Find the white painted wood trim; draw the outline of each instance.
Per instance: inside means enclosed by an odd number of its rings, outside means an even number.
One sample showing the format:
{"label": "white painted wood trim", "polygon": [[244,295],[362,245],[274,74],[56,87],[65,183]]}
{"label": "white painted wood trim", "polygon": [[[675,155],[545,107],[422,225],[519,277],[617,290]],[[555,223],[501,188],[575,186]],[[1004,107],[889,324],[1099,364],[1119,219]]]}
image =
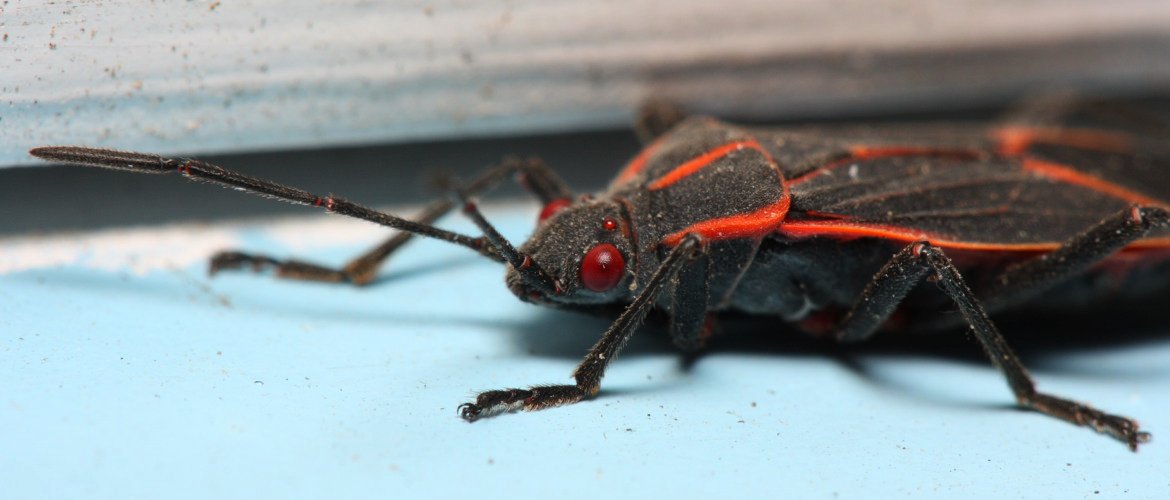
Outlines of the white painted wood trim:
{"label": "white painted wood trim", "polygon": [[954,0],[950,1],[798,0],[672,0],[549,0],[401,2],[274,0],[196,2],[121,0],[51,2],[10,0],[0,5],[0,166],[32,163],[25,150],[40,144],[79,144],[166,152],[218,152],[607,127],[626,123],[631,109],[649,96],[668,97],[708,111],[781,115],[837,113],[842,109],[898,109],[967,100],[986,101],[1051,86],[1104,90],[1151,88],[1170,81],[1170,2],[1163,0]]}

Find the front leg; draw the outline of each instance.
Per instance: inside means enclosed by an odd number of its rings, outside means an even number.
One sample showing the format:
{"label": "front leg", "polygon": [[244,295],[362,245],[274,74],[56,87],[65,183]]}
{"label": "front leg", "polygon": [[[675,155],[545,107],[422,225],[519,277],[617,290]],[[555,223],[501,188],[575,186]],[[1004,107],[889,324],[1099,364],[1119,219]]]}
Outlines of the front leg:
{"label": "front leg", "polygon": [[[258,273],[270,268],[278,278],[301,281],[311,281],[352,284],[358,286],[363,286],[371,283],[375,280],[377,270],[388,257],[413,238],[414,234],[407,232],[397,232],[380,244],[348,262],[340,269],[294,259],[278,259],[265,255],[247,253],[239,251],[220,251],[212,257],[209,264],[209,275],[213,276],[224,270],[248,269]],[[431,224],[444,215],[453,207],[453,203],[447,200],[441,200],[431,204],[411,220],[423,224]]]}
{"label": "front leg", "polygon": [[688,235],[666,257],[643,289],[590,350],[574,372],[575,385],[534,386],[527,389],[509,389],[484,392],[478,395],[475,402],[460,405],[458,410],[461,417],[470,422],[486,417],[519,410],[533,411],[577,402],[597,394],[600,389],[600,383],[608,363],[615,358],[643,321],[665,284],[679,274],[684,265],[693,261],[702,244],[698,235]]}

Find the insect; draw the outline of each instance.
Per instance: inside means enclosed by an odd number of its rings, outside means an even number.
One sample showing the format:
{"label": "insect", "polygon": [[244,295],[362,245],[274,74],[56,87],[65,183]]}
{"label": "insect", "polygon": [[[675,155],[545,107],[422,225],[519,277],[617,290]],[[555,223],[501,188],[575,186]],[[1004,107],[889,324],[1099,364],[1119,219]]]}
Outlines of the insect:
{"label": "insect", "polygon": [[[1051,124],[1075,107],[1046,105],[1028,109],[1002,124],[863,127],[839,126],[771,128],[744,127],[701,116],[688,117],[669,105],[648,106],[638,124],[646,145],[598,196],[575,196],[561,179],[539,160],[507,159],[466,184],[451,183],[452,196],[433,203],[409,220],[331,196],[323,196],[241,174],[196,160],[82,147],[39,147],[29,153],[45,160],[145,173],[173,173],[400,229],[400,233],[339,269],[239,252],[223,252],[212,258],[211,270],[271,268],[285,278],[367,284],[382,261],[416,234],[460,245],[506,265],[506,286],[523,301],[569,309],[594,309],[615,305],[625,307],[573,372],[575,383],[488,391],[458,408],[467,421],[518,410],[535,410],[582,401],[598,394],[605,370],[653,308],[667,311],[673,344],[688,351],[704,347],[721,312],[773,315],[845,343],[869,339],[896,315],[910,325],[966,326],[1004,376],[1019,405],[1112,436],[1134,450],[1151,437],[1135,421],[1037,390],[1030,375],[989,318],[989,313],[1039,302],[1065,304],[1121,293],[1143,295],[1170,274],[1169,147],[1141,131]],[[543,205],[533,237],[517,248],[500,235],[472,199],[513,174]],[[433,222],[458,206],[484,234],[471,236],[440,229]]]}

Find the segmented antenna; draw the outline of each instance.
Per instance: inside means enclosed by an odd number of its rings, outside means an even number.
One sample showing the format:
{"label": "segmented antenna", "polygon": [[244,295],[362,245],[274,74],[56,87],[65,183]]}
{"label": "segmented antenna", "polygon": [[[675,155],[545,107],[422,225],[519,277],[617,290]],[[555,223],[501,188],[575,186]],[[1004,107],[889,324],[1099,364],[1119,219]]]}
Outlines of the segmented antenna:
{"label": "segmented antenna", "polygon": [[495,261],[505,262],[504,258],[489,241],[491,238],[467,236],[381,212],[331,195],[321,196],[299,189],[230,171],[215,165],[196,160],[171,159],[151,154],[72,146],[36,147],[28,152],[37,158],[69,164],[153,174],[179,173],[191,179],[228,186],[262,196],[293,203],[321,207],[328,211],[408,232],[467,247]]}
{"label": "segmented antenna", "polygon": [[561,284],[542,269],[531,256],[520,252],[497,231],[485,218],[463,188],[457,188],[455,192],[463,206],[462,210],[481,230],[490,243],[517,272],[525,284],[546,295],[560,295],[563,291]]}

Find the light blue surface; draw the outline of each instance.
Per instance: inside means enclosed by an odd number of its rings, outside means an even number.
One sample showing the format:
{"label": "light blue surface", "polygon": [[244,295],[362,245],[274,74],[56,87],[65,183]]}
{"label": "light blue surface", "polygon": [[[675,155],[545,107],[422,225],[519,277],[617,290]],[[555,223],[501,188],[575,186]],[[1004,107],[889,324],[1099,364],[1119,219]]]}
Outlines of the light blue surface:
{"label": "light blue surface", "polygon": [[[988,366],[922,355],[860,355],[864,376],[827,356],[798,352],[715,351],[684,373],[665,339],[641,334],[609,371],[600,398],[565,408],[504,416],[469,425],[457,418],[455,408],[479,391],[535,383],[562,383],[607,321],[520,304],[504,288],[499,266],[436,242],[414,244],[391,262],[380,285],[367,289],[287,282],[240,274],[208,280],[200,266],[142,276],[70,267],[0,276],[0,430],[0,482],[4,498],[276,498],[413,497],[652,498],[797,496],[855,498],[878,496],[1164,498],[1170,495],[1170,342],[1165,340],[1049,356],[1034,372],[1043,388],[1139,418],[1156,439],[1136,454],[1108,438],[1029,412],[1014,411],[1002,378]],[[341,262],[360,248],[347,246],[307,256],[324,262]],[[532,215],[503,217],[506,233],[523,236]],[[253,250],[287,253],[258,238]]]}

